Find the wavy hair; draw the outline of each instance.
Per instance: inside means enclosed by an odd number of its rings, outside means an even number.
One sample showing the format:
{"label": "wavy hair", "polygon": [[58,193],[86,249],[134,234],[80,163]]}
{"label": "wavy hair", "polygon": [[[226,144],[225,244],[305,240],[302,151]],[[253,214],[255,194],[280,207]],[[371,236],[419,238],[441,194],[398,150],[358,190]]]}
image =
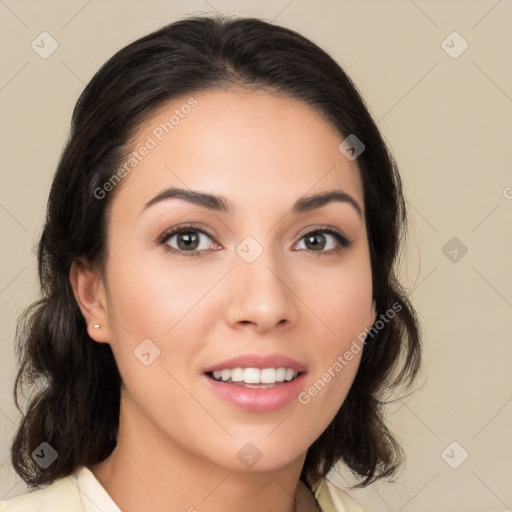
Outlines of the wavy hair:
{"label": "wavy hair", "polygon": [[[406,233],[406,208],[397,167],[357,89],[342,68],[321,48],[292,30],[254,18],[204,17],[183,18],[135,41],[118,51],[100,68],[82,92],[73,111],[70,135],[62,154],[51,186],[44,227],[38,247],[38,271],[42,297],[20,316],[16,332],[16,354],[20,365],[14,386],[14,400],[20,412],[19,394],[28,400],[10,451],[14,469],[31,488],[49,484],[83,466],[90,466],[107,458],[116,445],[119,420],[121,378],[109,344],[95,343],[87,334],[85,321],[75,300],[70,281],[71,264],[82,261],[101,268],[105,259],[107,211],[115,190],[99,201],[94,192],[112,176],[125,159],[138,126],[167,102],[183,95],[238,85],[270,91],[308,103],[340,133],[340,140],[354,133],[366,146],[357,160],[364,188],[365,213],[371,261],[373,292],[377,313],[384,313],[399,302],[401,311],[373,336],[367,336],[358,372],[346,399],[334,419],[308,450],[300,479],[310,484],[325,475],[339,462],[344,462],[363,486],[380,478],[392,476],[401,465],[404,454],[385,423],[383,411],[387,394],[398,386],[411,386],[420,367],[421,342],[419,319],[396,275],[397,258]],[[57,459],[44,470],[30,456],[43,441],[49,443],[58,453]],[[22,394],[29,387],[30,396]]]}

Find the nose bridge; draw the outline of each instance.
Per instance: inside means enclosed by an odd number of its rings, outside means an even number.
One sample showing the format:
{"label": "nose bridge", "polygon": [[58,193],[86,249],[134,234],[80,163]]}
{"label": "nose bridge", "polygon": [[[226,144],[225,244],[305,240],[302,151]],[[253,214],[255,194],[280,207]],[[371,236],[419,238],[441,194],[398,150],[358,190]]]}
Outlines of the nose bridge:
{"label": "nose bridge", "polygon": [[228,295],[227,321],[232,325],[249,323],[257,325],[259,330],[267,330],[284,321],[291,323],[295,322],[297,312],[293,294],[290,289],[289,277],[290,273],[286,271],[286,264],[282,257],[272,246],[265,246],[252,237],[247,237],[237,246],[233,272],[231,272]]}

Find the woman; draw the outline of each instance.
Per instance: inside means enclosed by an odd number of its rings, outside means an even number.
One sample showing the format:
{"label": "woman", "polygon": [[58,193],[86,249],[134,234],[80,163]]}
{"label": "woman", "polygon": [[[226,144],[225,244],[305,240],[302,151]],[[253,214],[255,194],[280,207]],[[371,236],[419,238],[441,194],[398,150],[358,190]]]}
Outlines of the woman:
{"label": "woman", "polygon": [[350,78],[323,50],[295,32],[259,20],[200,17],[180,20],[132,43],[113,56],[90,81],[75,107],[70,135],[51,188],[46,222],[39,246],[39,271],[43,297],[20,320],[18,348],[22,365],[16,381],[16,394],[25,385],[38,386],[11,447],[14,469],[35,491],[0,504],[1,512],[36,510],[239,511],[362,510],[347,494],[324,478],[341,461],[366,485],[396,472],[403,454],[383,421],[382,408],[387,391],[413,381],[421,362],[418,318],[396,278],[395,261],[406,226],[406,214],[398,170]]}

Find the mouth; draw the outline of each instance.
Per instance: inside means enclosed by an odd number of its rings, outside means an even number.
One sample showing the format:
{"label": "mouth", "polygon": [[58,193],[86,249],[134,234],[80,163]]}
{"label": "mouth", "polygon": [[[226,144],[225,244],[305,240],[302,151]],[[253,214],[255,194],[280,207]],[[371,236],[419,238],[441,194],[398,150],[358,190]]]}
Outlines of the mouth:
{"label": "mouth", "polygon": [[241,387],[259,389],[273,388],[277,386],[281,386],[293,381],[302,375],[305,372],[300,372],[291,368],[283,367],[254,368],[250,367],[244,368],[238,367],[236,368],[225,368],[225,369],[206,372],[206,376],[217,382],[235,385]]}
{"label": "mouth", "polygon": [[305,365],[283,354],[273,354],[264,356],[260,354],[246,354],[216,364],[204,369],[203,378],[206,385],[215,396],[239,410],[262,413],[275,411],[293,403],[305,386],[307,370]]}

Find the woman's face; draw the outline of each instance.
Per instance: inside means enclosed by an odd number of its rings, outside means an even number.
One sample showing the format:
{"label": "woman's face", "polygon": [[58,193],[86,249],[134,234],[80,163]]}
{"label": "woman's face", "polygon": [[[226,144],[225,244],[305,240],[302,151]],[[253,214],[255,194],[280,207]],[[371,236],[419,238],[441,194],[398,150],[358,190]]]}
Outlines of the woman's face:
{"label": "woman's face", "polygon": [[[89,330],[95,340],[110,343],[124,383],[122,391],[122,418],[149,449],[163,456],[184,452],[235,471],[276,469],[304,457],[308,448],[329,424],[344,401],[356,373],[361,355],[359,334],[373,324],[371,268],[365,222],[363,188],[356,161],[350,161],[339,151],[340,135],[304,102],[265,93],[237,89],[198,93],[172,102],[142,124],[133,147],[138,154],[127,157],[123,182],[115,188],[108,221],[108,249],[104,278],[104,306],[109,314],[99,330]],[[307,201],[311,197],[335,192],[341,194],[331,201]],[[182,189],[185,193],[173,195],[173,189]]]}

